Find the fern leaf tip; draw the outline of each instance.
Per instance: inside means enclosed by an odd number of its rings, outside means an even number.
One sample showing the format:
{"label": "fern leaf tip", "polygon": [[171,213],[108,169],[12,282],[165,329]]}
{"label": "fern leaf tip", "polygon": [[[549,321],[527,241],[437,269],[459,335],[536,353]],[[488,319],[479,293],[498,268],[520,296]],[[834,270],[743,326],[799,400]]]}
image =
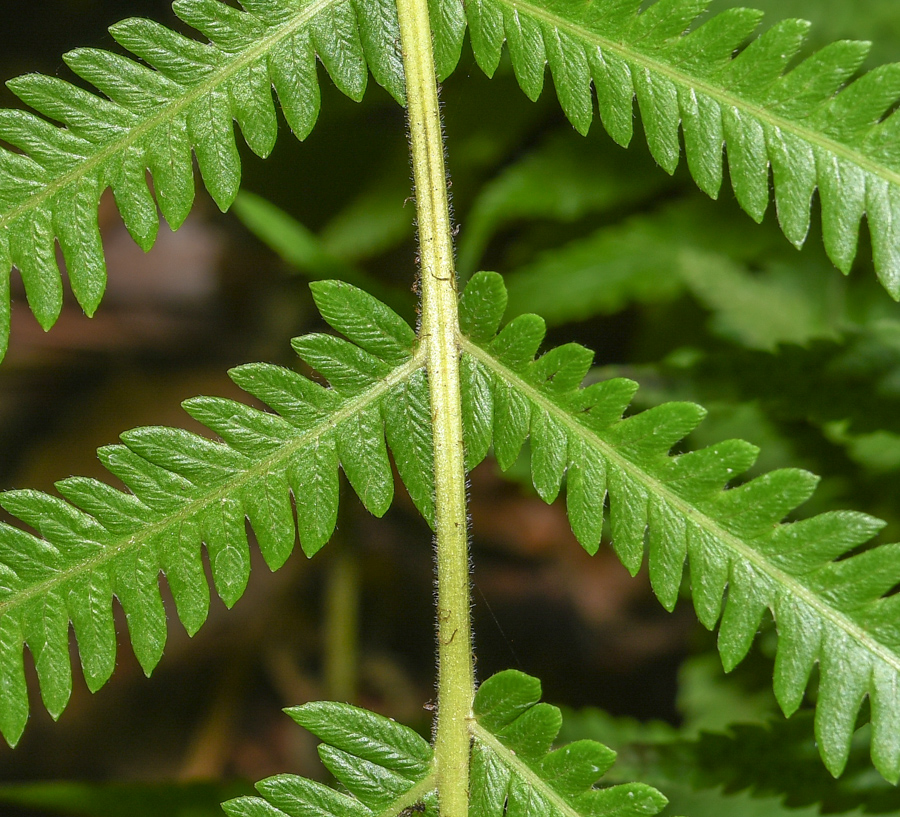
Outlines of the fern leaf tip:
{"label": "fern leaf tip", "polygon": [[20,742],[26,726],[27,720],[27,712],[25,718],[21,723],[10,722],[8,716],[4,715],[2,721],[0,721],[0,733],[2,733],[4,740],[11,749],[15,749]]}

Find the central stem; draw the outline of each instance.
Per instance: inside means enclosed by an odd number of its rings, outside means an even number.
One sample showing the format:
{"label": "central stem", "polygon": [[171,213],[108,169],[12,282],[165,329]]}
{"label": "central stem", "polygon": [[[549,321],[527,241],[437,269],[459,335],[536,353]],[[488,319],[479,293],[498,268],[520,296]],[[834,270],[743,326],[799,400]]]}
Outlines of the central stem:
{"label": "central stem", "polygon": [[467,817],[470,738],[468,727],[474,695],[474,677],[471,635],[468,542],[459,365],[457,297],[443,142],[427,0],[397,0],[405,76],[420,248],[422,313],[420,340],[426,347],[434,445],[436,520],[438,676],[438,715],[435,742],[435,757],[442,817]]}

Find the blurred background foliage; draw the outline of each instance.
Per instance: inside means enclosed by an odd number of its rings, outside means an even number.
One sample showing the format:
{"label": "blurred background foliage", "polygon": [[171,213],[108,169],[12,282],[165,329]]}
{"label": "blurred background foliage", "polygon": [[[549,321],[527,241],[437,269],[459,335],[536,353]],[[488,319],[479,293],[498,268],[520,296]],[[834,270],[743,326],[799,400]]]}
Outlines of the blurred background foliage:
{"label": "blurred background foliage", "polygon": [[[865,237],[852,275],[842,277],[825,258],[816,219],[805,249],[794,250],[777,229],[773,207],[759,226],[739,210],[726,183],[717,204],[698,192],[682,168],[669,178],[651,159],[639,135],[626,153],[598,125],[582,140],[562,118],[549,79],[537,105],[526,101],[505,64],[489,82],[467,54],[442,89],[461,277],[490,268],[507,276],[512,314],[537,310],[550,324],[548,344],[576,340],[596,351],[594,379],[623,374],[640,382],[639,408],[673,399],[698,401],[710,410],[692,445],[740,436],[763,450],[753,473],[791,464],[822,474],[821,488],[803,512],[849,507],[885,518],[887,541],[900,539],[900,309],[876,283]],[[111,278],[105,302],[90,322],[70,298],[58,326],[44,335],[26,309],[20,282],[14,281],[13,345],[0,374],[0,486],[45,489],[69,473],[99,475],[94,449],[141,423],[192,426],[178,402],[197,393],[235,396],[225,369],[254,359],[293,365],[288,338],[321,328],[306,285],[311,278],[340,277],[365,287],[415,320],[413,211],[403,114],[373,81],[361,105],[340,96],[324,77],[320,123],[302,146],[285,133],[268,162],[244,154],[244,191],[230,214],[222,215],[201,192],[196,211],[177,234],[164,231],[148,256],[132,245],[112,206],[101,211]],[[77,680],[72,702],[58,725],[37,705],[19,749],[0,748],[0,814],[143,815],[210,815],[251,781],[283,770],[318,777],[314,743],[279,712],[281,707],[319,698],[351,699],[429,732],[433,680],[431,536],[403,495],[380,523],[347,498],[334,542],[311,563],[298,554],[276,575],[258,561],[247,594],[230,614],[219,603],[193,642],[173,623],[166,655],[151,681],[144,678],[124,639],[114,680],[95,697]],[[598,738],[621,751],[617,777],[654,783],[673,800],[667,814],[808,817],[822,813],[900,813],[900,797],[868,764],[864,726],[847,775],[831,781],[815,753],[808,708],[786,722],[777,715],[770,689],[775,640],[771,626],[742,666],[725,678],[713,649],[715,638],[698,627],[687,602],[669,616],[652,600],[645,575],[632,581],[606,548],[588,558],[570,534],[563,504],[545,507],[528,484],[524,466],[503,475],[489,461],[471,474],[476,648],[480,677],[511,666],[542,678],[546,699],[568,706],[565,739]],[[6,9],[0,35],[0,76],[36,70],[68,77],[59,55],[76,46],[116,47],[104,28],[126,16],[141,15],[176,25],[166,0],[43,0]],[[900,11],[895,0],[754,0],[774,20],[796,15],[813,20],[812,47],[840,37],[873,39],[871,65],[900,58]],[[4,88],[0,104],[18,104]],[[738,3],[714,0],[714,10]]]}

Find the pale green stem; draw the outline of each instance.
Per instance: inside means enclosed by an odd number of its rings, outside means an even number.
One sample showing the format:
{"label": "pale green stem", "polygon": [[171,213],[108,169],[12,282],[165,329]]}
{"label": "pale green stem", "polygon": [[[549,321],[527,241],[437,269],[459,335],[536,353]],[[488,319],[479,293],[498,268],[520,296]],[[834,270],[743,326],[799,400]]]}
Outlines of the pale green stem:
{"label": "pale green stem", "polygon": [[334,542],[338,547],[328,567],[326,594],[326,628],[325,673],[327,693],[329,700],[355,702],[357,691],[358,665],[358,650],[357,646],[358,620],[359,573],[357,554],[349,549],[349,543],[342,541]]}
{"label": "pale green stem", "polygon": [[468,541],[459,367],[457,296],[442,133],[427,0],[397,0],[404,65],[420,247],[422,311],[420,338],[425,347],[430,392],[434,446],[437,557],[438,713],[435,754],[442,817],[466,817],[468,813],[469,723],[474,692],[474,676],[471,638]]}

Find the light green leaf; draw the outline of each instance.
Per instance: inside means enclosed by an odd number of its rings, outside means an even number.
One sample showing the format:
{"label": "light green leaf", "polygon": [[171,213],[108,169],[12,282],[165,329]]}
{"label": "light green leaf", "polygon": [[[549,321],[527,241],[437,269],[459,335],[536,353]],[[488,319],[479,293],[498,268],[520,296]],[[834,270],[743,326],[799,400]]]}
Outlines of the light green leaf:
{"label": "light green leaf", "polygon": [[423,370],[414,373],[408,380],[397,385],[382,403],[386,438],[392,452],[397,469],[416,507],[429,524],[434,528],[434,486],[435,476],[431,419],[430,398],[427,379]]}
{"label": "light green leaf", "polygon": [[601,150],[595,140],[583,140],[568,134],[557,134],[506,168],[483,187],[467,216],[460,234],[458,254],[458,266],[463,277],[471,276],[493,236],[507,225],[524,220],[549,219],[570,222],[587,215],[606,213],[642,201],[672,185],[671,180],[658,173],[641,157],[637,159],[631,154]]}
{"label": "light green leaf", "polygon": [[247,228],[295,269],[314,279],[338,277],[352,283],[359,283],[353,280],[359,273],[324,250],[318,238],[312,232],[275,205],[263,198],[243,190],[234,201],[233,210]]}
{"label": "light green leaf", "polygon": [[[351,230],[361,246],[365,246],[365,238],[359,235],[358,223],[352,212],[343,214],[344,218],[331,223],[319,237],[298,221],[269,201],[252,193],[240,191],[232,207],[233,211],[247,228],[261,241],[278,254],[294,270],[315,281],[336,278],[365,290],[406,316],[413,313],[412,304],[406,293],[386,287],[354,265],[347,257],[353,255],[346,243],[345,230]],[[409,230],[408,218],[401,208],[397,208],[403,219],[401,237]],[[374,242],[381,233],[377,224],[372,226]],[[397,220],[395,216],[386,229],[396,230]],[[386,210],[381,201],[376,203],[381,214]]]}

